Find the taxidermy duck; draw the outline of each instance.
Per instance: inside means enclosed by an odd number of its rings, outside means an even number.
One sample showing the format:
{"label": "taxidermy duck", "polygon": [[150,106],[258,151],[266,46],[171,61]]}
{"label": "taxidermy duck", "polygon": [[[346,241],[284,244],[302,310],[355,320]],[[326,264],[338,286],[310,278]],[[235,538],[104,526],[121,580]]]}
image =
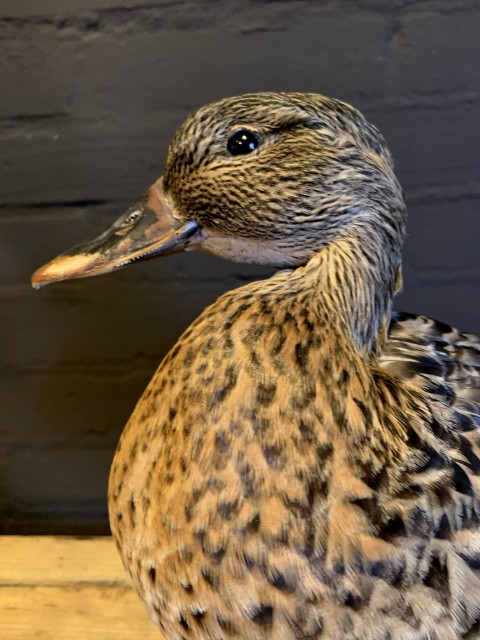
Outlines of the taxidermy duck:
{"label": "taxidermy duck", "polygon": [[180,127],[169,149],[164,175],[151,187],[143,199],[96,239],[61,255],[34,273],[33,285],[100,274],[149,257],[199,249],[231,260],[278,266],[275,275],[224,294],[188,328],[162,362],[124,430],[112,466],[109,485],[109,510],[112,533],[134,588],[166,640],[295,640],[451,640],[480,638],[480,340],[427,318],[392,313],[392,299],[401,286],[401,249],[405,228],[405,205],[382,134],[348,104],[318,95],[294,93],[261,93],[226,99],[201,108]]}

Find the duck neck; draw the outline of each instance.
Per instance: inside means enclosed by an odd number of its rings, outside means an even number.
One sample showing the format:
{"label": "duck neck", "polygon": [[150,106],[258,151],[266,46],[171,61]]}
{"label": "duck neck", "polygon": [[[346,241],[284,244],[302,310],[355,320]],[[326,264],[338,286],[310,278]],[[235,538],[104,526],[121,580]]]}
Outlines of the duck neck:
{"label": "duck neck", "polygon": [[367,355],[381,350],[390,319],[393,297],[401,286],[401,243],[403,235],[403,225],[393,226],[390,218],[381,218],[368,211],[357,217],[344,233],[340,234],[309,261],[305,268],[316,281],[315,289],[319,316],[331,326],[337,326],[342,333],[348,335],[362,354]]}

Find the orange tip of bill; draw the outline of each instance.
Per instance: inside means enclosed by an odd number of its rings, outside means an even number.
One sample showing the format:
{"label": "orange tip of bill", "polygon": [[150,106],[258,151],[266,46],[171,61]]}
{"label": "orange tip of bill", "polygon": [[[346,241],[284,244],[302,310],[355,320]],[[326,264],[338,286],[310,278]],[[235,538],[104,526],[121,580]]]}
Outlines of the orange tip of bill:
{"label": "orange tip of bill", "polygon": [[84,275],[89,266],[92,265],[92,254],[80,254],[73,255],[63,255],[56,258],[36,270],[31,279],[32,288],[38,289],[49,283],[59,281],[68,278],[73,278],[77,275]]}

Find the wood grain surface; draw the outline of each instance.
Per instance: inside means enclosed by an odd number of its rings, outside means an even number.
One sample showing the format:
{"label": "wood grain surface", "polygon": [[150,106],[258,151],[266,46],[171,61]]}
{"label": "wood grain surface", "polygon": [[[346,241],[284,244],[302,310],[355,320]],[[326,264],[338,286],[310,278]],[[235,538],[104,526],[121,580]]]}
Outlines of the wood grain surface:
{"label": "wood grain surface", "polygon": [[37,537],[1,536],[0,541],[0,639],[5,640],[24,640],[36,638],[43,640],[111,640],[153,640],[162,638],[148,618],[136,596],[129,585],[112,540],[108,537],[82,539],[62,537]]}

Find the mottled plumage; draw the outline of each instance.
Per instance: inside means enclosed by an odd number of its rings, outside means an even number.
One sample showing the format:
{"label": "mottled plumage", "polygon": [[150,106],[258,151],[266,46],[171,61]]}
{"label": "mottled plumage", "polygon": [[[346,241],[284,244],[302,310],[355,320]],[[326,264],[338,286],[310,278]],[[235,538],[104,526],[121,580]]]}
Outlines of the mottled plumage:
{"label": "mottled plumage", "polygon": [[[133,585],[166,639],[243,640],[475,640],[480,638],[480,340],[427,318],[391,313],[393,296],[401,286],[401,248],[405,227],[405,205],[383,137],[355,109],[341,102],[311,94],[250,94],[208,105],[189,118],[176,135],[169,150],[164,176],[141,203],[96,241],[54,260],[35,275],[35,284],[103,272],[153,253],[197,248],[234,260],[271,264],[283,269],[267,280],[252,283],[219,297],[185,332],[161,364],[124,429],[110,473],[109,502],[112,532]],[[232,155],[226,142],[238,129],[254,133],[252,152]]]}

